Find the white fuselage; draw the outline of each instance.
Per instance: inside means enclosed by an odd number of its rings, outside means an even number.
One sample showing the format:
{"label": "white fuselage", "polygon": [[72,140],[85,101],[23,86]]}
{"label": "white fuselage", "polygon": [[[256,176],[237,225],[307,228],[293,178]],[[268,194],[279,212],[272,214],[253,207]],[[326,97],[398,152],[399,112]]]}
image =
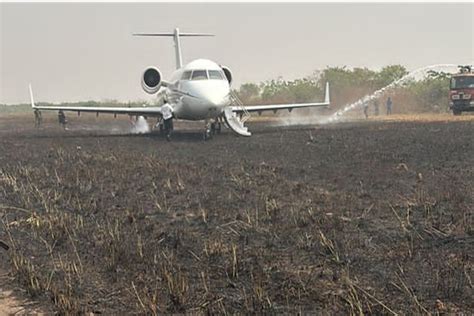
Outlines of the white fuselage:
{"label": "white fuselage", "polygon": [[223,113],[225,107],[230,104],[230,86],[222,69],[218,64],[209,60],[199,59],[191,62],[173,73],[169,84],[161,94],[164,95],[168,103],[172,105],[175,117],[179,119],[194,120],[199,120],[215,118],[219,116]]}

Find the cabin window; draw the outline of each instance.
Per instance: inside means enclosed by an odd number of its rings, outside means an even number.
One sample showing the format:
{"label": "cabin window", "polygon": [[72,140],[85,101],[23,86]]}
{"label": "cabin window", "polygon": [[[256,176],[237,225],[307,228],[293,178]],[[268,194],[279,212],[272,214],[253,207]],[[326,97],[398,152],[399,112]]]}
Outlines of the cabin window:
{"label": "cabin window", "polygon": [[212,79],[223,80],[224,78],[221,71],[217,70],[211,70],[207,71],[209,72],[209,79]]}
{"label": "cabin window", "polygon": [[192,71],[186,71],[184,72],[183,73],[181,79],[184,80],[190,80],[191,78]]}
{"label": "cabin window", "polygon": [[192,74],[192,80],[206,80],[208,79],[207,75],[207,71],[205,70],[194,70]]}

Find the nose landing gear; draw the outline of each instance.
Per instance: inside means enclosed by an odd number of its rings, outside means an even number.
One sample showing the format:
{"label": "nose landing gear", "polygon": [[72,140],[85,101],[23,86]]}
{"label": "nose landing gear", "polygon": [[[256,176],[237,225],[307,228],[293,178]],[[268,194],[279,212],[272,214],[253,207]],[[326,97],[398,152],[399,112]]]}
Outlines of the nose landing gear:
{"label": "nose landing gear", "polygon": [[211,121],[206,121],[205,125],[204,140],[208,140],[212,138],[214,135],[222,133],[221,132],[222,128],[222,124],[220,119],[218,118],[215,119]]}
{"label": "nose landing gear", "polygon": [[204,141],[206,141],[212,138],[213,135],[212,130],[212,123],[206,120],[205,125],[205,129],[203,137]]}

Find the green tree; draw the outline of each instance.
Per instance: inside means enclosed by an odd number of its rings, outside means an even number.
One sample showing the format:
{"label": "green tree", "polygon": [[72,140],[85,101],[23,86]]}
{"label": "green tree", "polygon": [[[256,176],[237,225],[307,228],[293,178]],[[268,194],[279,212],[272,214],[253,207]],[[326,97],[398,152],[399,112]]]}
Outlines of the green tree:
{"label": "green tree", "polygon": [[442,112],[446,110],[449,102],[448,98],[449,90],[450,75],[446,73],[430,71],[425,79],[418,81],[413,81],[406,85],[407,93],[421,106],[420,111],[427,111]]}
{"label": "green tree", "polygon": [[382,70],[375,75],[375,85],[376,89],[379,89],[388,85],[400,79],[409,73],[404,66],[398,65],[392,65],[384,67],[383,66]]}
{"label": "green tree", "polygon": [[242,84],[237,92],[237,94],[241,100],[244,104],[251,104],[257,101],[260,97],[260,88],[257,84],[251,83],[244,83],[246,84]]}

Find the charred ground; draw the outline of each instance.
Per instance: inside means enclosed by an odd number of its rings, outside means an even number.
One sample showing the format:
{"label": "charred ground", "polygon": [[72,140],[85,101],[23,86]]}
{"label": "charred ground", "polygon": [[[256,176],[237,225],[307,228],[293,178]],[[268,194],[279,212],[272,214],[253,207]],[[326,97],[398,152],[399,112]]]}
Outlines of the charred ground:
{"label": "charred ground", "polygon": [[[474,195],[473,144],[474,124],[472,120],[428,122],[359,122],[317,127],[277,128],[260,123],[251,126],[253,138],[237,138],[228,131],[208,142],[202,142],[199,129],[177,132],[169,143],[158,135],[112,135],[109,130],[127,127],[106,119],[84,118],[71,121],[71,129],[82,124],[93,130],[63,131],[47,118],[43,129],[34,130],[31,117],[0,118],[0,207],[1,223],[0,238],[10,244],[9,257],[2,256],[2,263],[32,295],[51,301],[59,312],[167,313],[172,312],[250,313],[273,312],[382,313],[473,312]],[[97,121],[102,127],[94,131]]]}

